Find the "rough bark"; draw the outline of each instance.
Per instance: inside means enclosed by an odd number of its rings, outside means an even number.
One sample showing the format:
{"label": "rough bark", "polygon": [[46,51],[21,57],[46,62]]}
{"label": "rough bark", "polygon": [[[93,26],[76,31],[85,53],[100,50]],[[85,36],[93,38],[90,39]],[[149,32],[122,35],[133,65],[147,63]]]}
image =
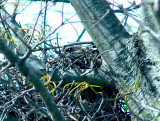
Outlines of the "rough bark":
{"label": "rough bark", "polygon": [[[159,107],[155,101],[158,100],[159,100],[159,95],[160,91],[159,87],[160,87],[159,79],[160,71],[160,50],[159,52],[160,46],[160,41],[155,38],[148,32],[144,32],[145,30],[144,28],[140,28],[141,36],[143,43],[145,47],[146,55],[146,60],[151,63],[146,63],[145,67],[145,71],[146,75],[145,74],[146,80],[146,84],[144,82],[144,86],[147,85],[148,88],[143,87],[144,94],[146,95],[145,97],[145,101],[148,102],[149,102],[153,101],[154,103],[148,106],[153,107],[156,105],[156,108],[159,109]],[[153,4],[152,2],[148,0],[142,0],[141,16],[141,22],[145,24],[147,26],[153,31],[157,33],[159,33],[160,29],[159,19],[156,18],[155,12],[153,9]],[[152,111],[151,115],[153,116],[149,117],[148,115],[148,118],[152,118],[150,117],[154,118],[159,112],[157,109],[156,111]],[[160,120],[159,116],[156,120]],[[151,2],[151,5],[150,3]]]}
{"label": "rough bark", "polygon": [[[127,84],[130,89],[134,88],[134,84],[137,76],[141,76],[138,92],[133,94],[129,97],[130,99],[128,102],[129,108],[132,115],[132,120],[137,120],[137,118],[141,120],[150,120],[154,119],[157,114],[157,110],[152,110],[152,112],[139,118],[139,115],[147,112],[151,109],[145,107],[151,107],[154,105],[147,105],[148,102],[155,101],[159,95],[159,84],[157,80],[153,80],[158,77],[159,63],[158,45],[156,45],[157,41],[152,41],[146,40],[149,38],[145,38],[140,39],[138,36],[134,35],[131,37],[124,29],[116,17],[106,1],[100,0],[83,0],[79,1],[75,0],[70,0],[73,6],[77,12],[85,27],[88,32],[101,53],[108,49],[113,49],[109,53],[105,53],[102,55],[107,64],[106,69],[109,74],[110,79],[114,82],[119,91],[125,90],[126,88],[123,83]],[[156,53],[152,51],[153,47],[156,51]],[[146,47],[146,43],[150,45]],[[131,106],[131,99],[133,103]],[[155,102],[151,104],[157,104]],[[148,43],[144,41],[149,41]],[[152,69],[149,68],[152,67]]]}
{"label": "rough bark", "polygon": [[[88,32],[101,53],[105,62],[101,68],[96,71],[100,73],[91,73],[80,79],[75,73],[76,72],[69,71],[61,75],[64,78],[60,78],[60,73],[57,69],[54,76],[54,81],[59,81],[63,79],[65,83],[72,82],[73,80],[80,81],[86,81],[92,84],[96,84],[101,85],[107,88],[111,85],[116,87],[119,91],[128,90],[124,83],[131,89],[134,88],[135,81],[138,76],[142,76],[139,85],[139,91],[127,97],[129,98],[128,104],[130,111],[132,115],[132,120],[140,119],[145,121],[154,119],[159,112],[158,107],[159,95],[159,89],[160,85],[159,80],[160,67],[159,52],[159,44],[158,40],[154,39],[149,33],[143,33],[140,38],[136,35],[132,36],[128,34],[115,15],[106,1],[102,0],[70,0],[73,6],[77,12],[85,27]],[[159,32],[159,24],[154,17],[151,4],[144,4],[142,7],[142,18],[141,22],[148,26],[156,32]],[[33,63],[27,59],[26,64],[29,68],[34,68],[37,70],[36,73],[39,74],[37,67],[42,66],[40,65],[35,67]],[[152,112],[139,118],[139,114],[143,114],[151,110]],[[109,49],[111,51],[104,52]],[[143,0],[142,3],[147,1]],[[132,101],[133,104],[131,104],[131,99]],[[141,28],[141,33],[143,30]],[[30,66],[29,62],[32,64]],[[22,69],[19,67],[20,71]],[[158,117],[157,120],[160,120]]]}
{"label": "rough bark", "polygon": [[[91,84],[93,84],[108,87],[112,87],[115,85],[110,82],[104,81],[108,79],[106,75],[105,74],[105,70],[102,68],[100,68],[95,71],[91,73],[89,73],[82,77],[80,77],[72,70],[68,70],[68,71],[64,73],[59,70],[56,70],[52,79],[53,80],[56,82],[63,80],[63,84],[70,83],[74,80],[78,81],[76,82],[81,82],[85,81]],[[1,11],[1,15],[3,19],[3,21],[7,21],[5,22],[10,23],[9,26],[11,27],[10,30],[13,30],[16,38],[15,39],[15,46],[18,46],[17,52],[19,56],[23,56],[26,52],[27,51],[27,47],[20,41],[24,39],[25,34],[24,33],[19,31],[19,28],[21,28],[20,24],[19,24],[14,20],[11,21],[12,15],[8,14],[8,12],[4,9],[6,8],[2,8]],[[35,72],[33,73],[37,73],[38,77],[40,78],[46,74],[46,70],[44,62],[43,62],[35,57],[35,56],[31,54],[26,60],[26,63],[29,67],[31,69]],[[27,39],[23,41],[25,41],[26,43],[30,43],[28,42],[29,40]],[[22,44],[21,45],[21,46],[18,45]],[[60,74],[63,73],[63,75]]]}

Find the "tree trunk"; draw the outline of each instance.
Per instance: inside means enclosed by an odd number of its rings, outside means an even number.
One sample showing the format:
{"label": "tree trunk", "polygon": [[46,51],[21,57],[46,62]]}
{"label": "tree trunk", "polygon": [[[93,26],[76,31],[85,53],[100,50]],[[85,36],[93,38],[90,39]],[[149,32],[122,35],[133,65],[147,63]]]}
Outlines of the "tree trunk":
{"label": "tree trunk", "polygon": [[[106,63],[105,67],[106,75],[108,79],[104,81],[110,81],[115,84],[116,88],[120,91],[131,89],[133,89],[135,85],[135,81],[138,76],[141,78],[139,84],[138,92],[134,92],[132,95],[128,96],[128,104],[130,112],[132,116],[132,120],[145,120],[145,121],[154,119],[159,113],[158,107],[159,91],[160,84],[158,79],[159,73],[159,56],[159,41],[153,39],[150,34],[142,34],[142,38],[138,35],[129,35],[119,21],[112,10],[107,2],[102,0],[70,0],[72,4],[83,23],[86,29],[92,38],[95,44],[99,48],[100,53],[104,53],[102,56]],[[147,10],[152,8],[142,7],[142,12],[151,12]],[[142,14],[143,18],[147,16],[144,14]],[[109,52],[105,52],[106,50],[110,50]],[[151,112],[147,114],[143,114],[151,111]],[[127,88],[124,84],[128,85]],[[144,24],[149,25],[145,23],[145,21]],[[156,29],[155,31],[159,30]]]}
{"label": "tree trunk", "polygon": [[[60,75],[62,76],[65,83],[72,82],[73,80],[80,81],[86,81],[91,84],[95,84],[103,86],[107,88],[110,86],[115,87],[120,91],[124,91],[133,92],[133,94],[128,96],[128,105],[133,121],[142,120],[148,121],[152,120],[156,117],[157,120],[160,120],[158,116],[159,114],[159,89],[160,85],[159,81],[160,69],[160,55],[159,51],[160,47],[159,40],[156,39],[148,33],[144,33],[145,29],[140,27],[140,33],[131,36],[124,28],[119,21],[112,10],[107,2],[103,0],[69,0],[72,4],[83,23],[86,29],[92,38],[95,44],[102,55],[104,62],[101,68],[96,70],[99,73],[90,73],[85,76],[81,78],[76,75],[75,72],[61,74],[58,69],[54,76],[54,81],[61,81]],[[151,4],[142,4],[142,7],[141,22],[148,26],[155,32],[159,32],[159,22],[155,15]],[[42,76],[45,74],[40,70],[45,70],[43,64],[37,63],[35,58],[35,61],[31,61],[32,59],[28,58],[25,65],[32,70],[32,72]],[[140,75],[140,80],[139,85],[138,92],[134,92],[133,88],[134,90],[136,80]],[[1,9],[2,19],[10,15],[6,13]],[[12,28],[15,24],[17,28],[13,28],[16,33],[18,30],[18,24],[14,21],[11,26]],[[23,55],[26,51],[22,49],[26,48],[21,46],[20,51]],[[142,0],[142,3],[148,2],[146,0]],[[24,35],[20,35],[19,37],[23,38]],[[2,53],[5,50],[1,49]],[[41,97],[45,99],[44,95]],[[36,67],[35,64],[39,64]],[[12,58],[9,59],[12,61]],[[43,74],[39,74],[42,72]]]}

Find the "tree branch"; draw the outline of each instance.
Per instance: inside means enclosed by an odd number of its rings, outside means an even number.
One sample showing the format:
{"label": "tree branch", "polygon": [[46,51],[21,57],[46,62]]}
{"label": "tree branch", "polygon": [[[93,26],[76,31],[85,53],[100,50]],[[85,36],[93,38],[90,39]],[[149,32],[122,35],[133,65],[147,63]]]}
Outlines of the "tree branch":
{"label": "tree branch", "polygon": [[[114,80],[116,88],[118,88],[120,92],[128,89],[123,85],[125,84],[130,88],[134,88],[134,83],[137,77],[137,76],[142,75],[145,77],[142,72],[144,68],[143,64],[144,66],[143,60],[145,57],[145,52],[143,44],[141,40],[138,36],[131,36],[123,27],[111,8],[110,9],[110,4],[104,0],[70,0],[72,4],[84,25],[86,30],[87,30],[95,44],[98,48],[99,52],[101,53],[106,50],[112,50],[108,53],[106,53],[102,55],[106,63],[106,68],[108,71],[110,75],[109,79]],[[146,110],[145,109],[143,110],[140,105],[138,105],[142,98],[141,93],[142,92],[138,92],[132,95],[134,98],[138,100],[133,100],[133,106],[129,101],[128,105],[134,113],[142,113]],[[144,84],[146,80],[144,79],[142,83]],[[137,51],[141,50],[141,53]],[[144,87],[146,86],[142,85],[140,86]],[[145,90],[148,90],[147,86]],[[147,119],[147,116],[143,118]]]}
{"label": "tree branch", "polygon": [[[111,80],[115,80],[117,79],[120,83],[121,78],[123,80],[131,80],[133,72],[138,68],[137,67],[137,60],[133,57],[135,57],[134,52],[134,43],[132,42],[130,34],[125,30],[118,19],[115,15],[113,11],[110,7],[108,2],[101,0],[83,0],[79,1],[75,0],[70,0],[72,4],[84,25],[98,49],[100,53],[102,53],[106,50],[112,50],[107,53],[103,54],[102,56],[106,63],[107,67],[106,67],[110,73],[110,78]],[[127,45],[128,46],[132,46],[133,48],[128,49]],[[129,65],[132,63],[135,67]],[[124,76],[126,75],[130,76],[131,77]],[[132,73],[131,70],[133,71]]]}
{"label": "tree branch", "polygon": [[[70,3],[70,1],[68,0],[47,0],[48,1],[59,2]],[[42,1],[40,0],[28,0],[31,1]],[[41,0],[45,2],[46,0]]]}
{"label": "tree branch", "polygon": [[64,121],[64,119],[62,115],[58,109],[55,102],[54,101],[52,96],[51,96],[46,88],[40,80],[35,72],[30,68],[29,67],[26,63],[21,61],[17,55],[16,55],[7,47],[6,42],[5,40],[1,39],[3,37],[0,37],[0,52],[4,54],[9,61],[19,69],[20,73],[22,73],[34,86],[36,91],[39,93],[43,100],[53,119],[53,120],[58,121]]}

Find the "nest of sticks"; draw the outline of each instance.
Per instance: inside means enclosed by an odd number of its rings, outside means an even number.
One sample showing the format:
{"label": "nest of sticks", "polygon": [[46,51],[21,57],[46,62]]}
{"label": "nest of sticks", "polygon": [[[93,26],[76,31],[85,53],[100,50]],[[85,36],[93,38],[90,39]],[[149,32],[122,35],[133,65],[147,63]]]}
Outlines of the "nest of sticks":
{"label": "nest of sticks", "polygon": [[[102,92],[97,95],[90,87],[82,91],[77,86],[77,89],[74,81],[64,89],[64,85],[59,85],[59,83],[56,83],[57,87],[53,94],[53,98],[64,117],[68,121],[126,121],[130,121],[130,114],[126,109],[126,105],[123,97],[118,97],[115,109],[114,104],[115,98],[118,92],[117,90],[109,88],[95,88],[95,92]],[[16,67],[9,68],[1,74],[0,79],[0,119],[6,121],[12,120],[39,121],[51,121],[50,116],[42,100],[39,95],[32,86],[25,87],[30,84],[26,78],[19,73]],[[79,71],[82,70],[86,70],[90,69],[92,71],[100,67],[102,63],[101,57],[97,49],[92,43],[85,47],[73,45],[64,47],[61,49],[55,51],[59,56],[55,58],[50,58],[47,60],[50,67],[46,66],[47,69],[51,67],[53,72],[56,67],[61,68],[63,72],[69,70],[73,70],[80,76],[84,75],[85,71]],[[50,92],[51,88],[46,86]],[[5,82],[10,81],[10,84]],[[53,85],[52,83],[49,85]],[[71,90],[73,90],[71,94]]]}

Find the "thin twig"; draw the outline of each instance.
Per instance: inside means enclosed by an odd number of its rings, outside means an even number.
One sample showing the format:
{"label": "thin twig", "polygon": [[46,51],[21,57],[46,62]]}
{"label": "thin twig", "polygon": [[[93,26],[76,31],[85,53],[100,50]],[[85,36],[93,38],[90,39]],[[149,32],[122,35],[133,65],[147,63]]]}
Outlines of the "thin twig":
{"label": "thin twig", "polygon": [[102,99],[100,104],[97,110],[91,118],[92,118],[92,121],[94,119],[97,114],[97,112],[98,114],[101,109],[104,102],[104,96],[103,95],[105,94],[102,94]]}
{"label": "thin twig", "polygon": [[17,99],[25,94],[30,91],[34,90],[34,88],[32,88],[24,91],[20,94],[11,100],[12,101],[7,102],[2,106],[0,106],[0,108],[4,108],[5,107],[11,103],[16,101]]}

